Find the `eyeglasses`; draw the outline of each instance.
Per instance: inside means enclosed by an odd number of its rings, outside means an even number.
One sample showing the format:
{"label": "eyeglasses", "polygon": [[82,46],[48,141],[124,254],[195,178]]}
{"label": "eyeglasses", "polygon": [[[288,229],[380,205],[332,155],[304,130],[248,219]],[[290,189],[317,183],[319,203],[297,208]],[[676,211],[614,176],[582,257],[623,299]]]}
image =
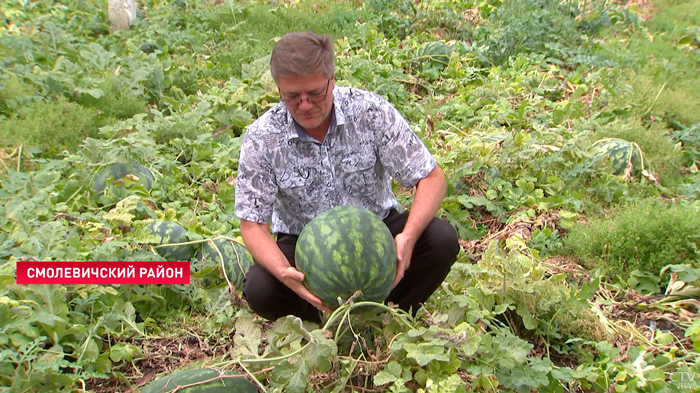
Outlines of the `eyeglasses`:
{"label": "eyeglasses", "polygon": [[[325,92],[320,94],[307,94],[305,99],[312,104],[318,104],[325,100],[328,94],[329,87],[331,78],[328,78],[327,84]],[[278,88],[281,99],[288,107],[295,107],[301,104],[304,98],[299,97],[281,98],[282,95]]]}

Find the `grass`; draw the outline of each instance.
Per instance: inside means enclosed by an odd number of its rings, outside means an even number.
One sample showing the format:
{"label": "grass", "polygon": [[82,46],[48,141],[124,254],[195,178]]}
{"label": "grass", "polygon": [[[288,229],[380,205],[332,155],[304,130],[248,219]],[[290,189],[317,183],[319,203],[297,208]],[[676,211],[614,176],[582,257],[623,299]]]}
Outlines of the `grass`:
{"label": "grass", "polygon": [[97,131],[95,110],[87,108],[61,97],[55,100],[35,102],[19,109],[16,116],[0,121],[0,139],[3,146],[15,146],[21,144],[29,145],[34,147],[56,151],[69,150],[75,150],[87,136],[94,135]]}
{"label": "grass", "polygon": [[654,116],[687,126],[700,122],[700,76],[697,71],[700,64],[700,42],[697,38],[697,33],[700,28],[700,3],[690,0],[656,0],[654,4],[653,17],[645,23],[646,29],[633,29],[632,33],[619,34],[612,40],[599,43],[596,55],[609,59],[622,66],[627,77],[620,78],[615,84],[614,90],[618,93],[613,100],[613,106],[620,108],[625,107],[631,108],[636,115],[647,117]]}
{"label": "grass", "polygon": [[650,198],[620,207],[609,215],[593,218],[588,224],[575,226],[564,240],[562,250],[564,254],[577,257],[589,269],[601,268],[610,272],[612,276],[628,277],[633,270],[639,270],[647,272],[659,272],[664,266],[672,264],[690,264],[700,268],[700,261],[697,256],[700,245],[700,222],[697,218],[699,213],[697,205],[664,203],[655,198]]}

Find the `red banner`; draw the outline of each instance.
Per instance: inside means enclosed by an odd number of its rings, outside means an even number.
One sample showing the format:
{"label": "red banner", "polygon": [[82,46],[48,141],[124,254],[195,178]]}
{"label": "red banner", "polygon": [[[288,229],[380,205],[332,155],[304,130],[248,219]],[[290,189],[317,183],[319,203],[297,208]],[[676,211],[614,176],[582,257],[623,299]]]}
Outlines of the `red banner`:
{"label": "red banner", "polygon": [[190,284],[190,262],[89,262],[67,261],[54,262],[36,261],[18,261],[17,266],[17,284]]}

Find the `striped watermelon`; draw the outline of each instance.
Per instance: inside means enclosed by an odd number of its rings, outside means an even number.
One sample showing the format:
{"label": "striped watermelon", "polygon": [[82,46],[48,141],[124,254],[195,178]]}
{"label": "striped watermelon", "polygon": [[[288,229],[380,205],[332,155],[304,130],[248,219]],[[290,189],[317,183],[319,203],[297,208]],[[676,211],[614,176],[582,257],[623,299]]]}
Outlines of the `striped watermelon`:
{"label": "striped watermelon", "polygon": [[112,177],[112,181],[123,180],[128,175],[135,176],[131,179],[148,191],[150,191],[154,177],[151,171],[147,168],[141,165],[133,163],[116,163],[102,170],[97,176],[93,184],[92,188],[95,192],[100,193],[107,187],[107,180]]}
{"label": "striped watermelon", "polygon": [[[254,384],[244,377],[230,371],[221,372],[215,369],[209,368],[179,371],[151,382],[141,390],[141,393],[166,393],[170,392],[185,393],[257,393],[258,389]],[[200,383],[220,376],[222,372],[224,377],[210,382]],[[184,388],[179,387],[193,384],[198,384],[196,385]]]}
{"label": "striped watermelon", "polygon": [[199,256],[201,260],[214,264],[220,268],[223,268],[229,281],[238,289],[242,289],[242,283],[252,263],[252,257],[250,257],[245,247],[232,239],[224,238],[205,242]]}
{"label": "striped watermelon", "polygon": [[332,307],[338,306],[338,296],[344,301],[359,290],[363,294],[357,299],[380,302],[385,300],[391,291],[396,272],[397,255],[393,236],[385,224],[377,215],[366,209],[353,206],[338,206],[320,214],[304,227],[299,236],[295,250],[296,268],[306,275],[304,283],[309,290],[326,304]]}
{"label": "striped watermelon", "polygon": [[627,141],[622,139],[611,138],[607,138],[598,141],[593,145],[594,159],[597,161],[610,160],[614,175],[621,175],[625,177],[629,177],[634,173],[644,170],[643,155],[641,149],[636,143]]}
{"label": "striped watermelon", "polygon": [[[188,242],[187,230],[179,224],[169,221],[156,221],[149,224],[146,229],[151,232],[154,236],[158,237],[158,245],[166,245],[176,243],[181,243]],[[196,249],[192,244],[184,245],[156,247],[156,252],[165,259],[171,261],[188,261],[195,255]]]}
{"label": "striped watermelon", "polygon": [[447,45],[438,41],[433,41],[425,44],[420,47],[417,52],[417,57],[420,64],[426,64],[426,63],[441,69],[448,65],[452,49]]}

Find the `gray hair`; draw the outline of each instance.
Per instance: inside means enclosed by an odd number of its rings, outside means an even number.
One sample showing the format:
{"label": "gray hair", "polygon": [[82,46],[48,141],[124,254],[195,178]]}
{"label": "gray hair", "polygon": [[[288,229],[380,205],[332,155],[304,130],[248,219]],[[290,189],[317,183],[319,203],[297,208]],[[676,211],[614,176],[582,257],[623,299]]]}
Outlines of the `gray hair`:
{"label": "gray hair", "polygon": [[270,68],[273,79],[277,82],[280,77],[292,77],[300,75],[308,75],[318,73],[323,74],[325,78],[330,78],[335,72],[333,41],[329,35],[322,35],[311,32],[293,32],[285,35],[277,42],[272,52],[270,62]]}

